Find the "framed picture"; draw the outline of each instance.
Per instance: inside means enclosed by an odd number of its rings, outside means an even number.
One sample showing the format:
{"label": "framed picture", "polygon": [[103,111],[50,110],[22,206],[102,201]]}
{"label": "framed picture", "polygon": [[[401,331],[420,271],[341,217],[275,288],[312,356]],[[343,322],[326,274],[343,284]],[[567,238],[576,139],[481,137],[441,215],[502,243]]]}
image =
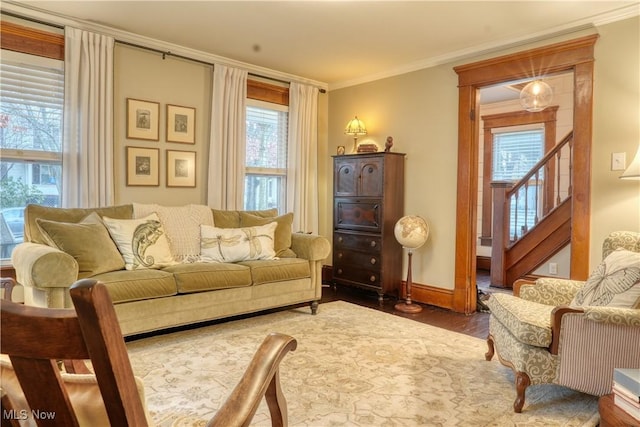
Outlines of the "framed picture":
{"label": "framed picture", "polygon": [[190,151],[166,150],[167,164],[167,179],[166,183],[167,187],[195,187],[196,185],[195,175],[196,169],[196,152]]}
{"label": "framed picture", "polygon": [[344,155],[345,153],[345,146],[338,146],[337,149],[337,155]]}
{"label": "framed picture", "polygon": [[155,148],[145,148],[128,146],[126,149],[126,186],[159,186],[159,149]]}
{"label": "framed picture", "polygon": [[127,139],[137,139],[159,141],[159,114],[160,104],[156,102],[145,101],[131,98],[127,98]]}
{"label": "framed picture", "polygon": [[196,109],[194,108],[167,104],[167,119],[166,138],[167,142],[195,144],[195,115]]}

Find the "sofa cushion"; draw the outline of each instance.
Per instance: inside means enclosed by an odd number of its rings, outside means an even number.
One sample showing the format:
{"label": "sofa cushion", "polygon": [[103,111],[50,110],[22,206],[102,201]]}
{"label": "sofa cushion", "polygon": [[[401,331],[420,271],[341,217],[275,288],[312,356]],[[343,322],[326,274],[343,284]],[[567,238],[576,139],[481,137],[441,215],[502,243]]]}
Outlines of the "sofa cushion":
{"label": "sofa cushion", "polygon": [[193,262],[198,262],[200,259],[200,224],[214,226],[212,211],[208,206],[202,205],[191,204],[183,206],[163,206],[156,204],[144,204],[134,203],[134,218],[140,218],[145,217],[155,212],[160,219],[167,236],[172,256],[175,261],[188,263]]}
{"label": "sofa cushion", "polygon": [[575,306],[605,306],[623,308],[638,308],[640,304],[640,252],[634,252],[619,248],[610,253],[592,273],[587,280],[585,284],[576,294],[570,305]]}
{"label": "sofa cushion", "polygon": [[224,210],[212,209],[214,220],[214,226],[221,228],[237,228],[241,226],[240,211],[261,217],[276,217],[279,211],[275,208],[266,210],[246,211]]}
{"label": "sofa cushion", "polygon": [[276,222],[277,226],[274,237],[274,247],[277,257],[296,257],[296,255],[291,249],[293,213],[288,213],[284,215],[276,217],[267,217],[267,218],[244,212],[240,212],[240,221],[242,227],[246,227],[264,225],[272,222]]}
{"label": "sofa cushion", "polygon": [[306,278],[310,277],[310,269],[308,260],[296,258],[282,258],[282,259],[251,261],[243,261],[238,264],[250,267],[252,280],[254,285],[282,281]]}
{"label": "sofa cushion", "polygon": [[119,220],[104,216],[103,220],[112,238],[115,242],[124,259],[126,269],[130,270],[150,268],[159,268],[176,263],[172,258],[166,234],[157,214],[154,213],[144,218]]}
{"label": "sofa cushion", "polygon": [[274,235],[277,224],[273,222],[262,226],[239,228],[220,228],[201,225],[201,260],[204,262],[235,262],[248,260],[267,259],[273,259],[275,256],[274,243]]}
{"label": "sofa cushion", "polygon": [[179,293],[188,293],[221,289],[233,288],[250,286],[252,283],[251,273],[249,268],[245,266],[231,263],[193,263],[189,264],[179,264],[165,268],[161,271],[173,273],[176,284]]}
{"label": "sofa cushion", "polygon": [[48,244],[36,223],[36,218],[60,222],[77,223],[95,211],[100,217],[107,216],[111,218],[126,219],[132,218],[133,212],[132,204],[126,205],[115,206],[100,208],[55,208],[32,204],[26,206],[24,215],[25,229],[24,241],[43,244]]}
{"label": "sofa cushion", "polygon": [[489,306],[492,316],[511,332],[512,335],[520,342],[534,346],[541,347],[548,347],[551,343],[552,336],[551,325],[551,313],[554,308],[554,305],[548,305],[525,300],[508,294],[498,293],[493,293],[486,303]]}
{"label": "sofa cushion", "polygon": [[49,240],[50,245],[74,257],[78,263],[79,269],[78,278],[83,278],[106,272],[124,269],[125,265],[123,258],[98,215],[94,212],[78,223],[73,223],[50,221],[39,218],[35,220],[41,229],[42,235]]}
{"label": "sofa cushion", "polygon": [[169,272],[152,269],[141,269],[133,271],[121,270],[101,274],[91,277],[105,283],[114,304],[119,303],[141,300],[171,296],[177,294],[177,286],[173,275]]}

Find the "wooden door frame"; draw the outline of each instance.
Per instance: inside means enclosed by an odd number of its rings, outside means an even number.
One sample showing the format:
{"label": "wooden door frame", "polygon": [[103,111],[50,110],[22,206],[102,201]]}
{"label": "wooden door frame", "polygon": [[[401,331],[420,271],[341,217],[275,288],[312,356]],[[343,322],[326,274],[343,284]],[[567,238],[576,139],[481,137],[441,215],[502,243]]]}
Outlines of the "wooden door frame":
{"label": "wooden door frame", "polygon": [[574,132],[572,194],[572,221],[570,275],[572,279],[584,280],[589,276],[588,265],[584,260],[589,258],[590,232],[590,201],[594,47],[598,34],[585,37],[465,65],[454,67],[459,83],[457,207],[456,228],[455,271],[452,307],[454,311],[469,314],[475,312],[477,302],[476,271],[478,173],[479,109],[479,89],[485,87],[505,82],[568,71],[574,71],[574,109],[573,124]]}

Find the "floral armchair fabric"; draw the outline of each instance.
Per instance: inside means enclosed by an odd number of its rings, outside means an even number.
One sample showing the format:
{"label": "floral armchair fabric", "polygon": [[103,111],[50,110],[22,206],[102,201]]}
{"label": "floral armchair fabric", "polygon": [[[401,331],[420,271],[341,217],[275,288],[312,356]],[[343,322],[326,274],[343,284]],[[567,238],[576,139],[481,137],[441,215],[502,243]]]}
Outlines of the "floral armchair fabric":
{"label": "floral armchair fabric", "polygon": [[[521,412],[525,401],[525,390],[530,385],[554,383],[593,395],[610,394],[613,380],[613,369],[617,367],[640,368],[640,353],[638,345],[640,341],[640,233],[620,231],[611,233],[603,242],[603,262],[585,282],[565,279],[541,278],[533,282],[521,280],[514,283],[514,295],[495,293],[486,302],[491,311],[489,328],[487,360],[491,360],[496,352],[501,363],[512,368],[515,374],[516,398],[514,402],[514,412]],[[604,305],[578,305],[576,296],[599,287],[611,288],[625,296],[624,304],[615,307]],[[626,257],[624,268],[617,265],[615,273],[607,262],[614,256],[620,256],[623,252]],[[630,308],[622,308],[625,303]]]}

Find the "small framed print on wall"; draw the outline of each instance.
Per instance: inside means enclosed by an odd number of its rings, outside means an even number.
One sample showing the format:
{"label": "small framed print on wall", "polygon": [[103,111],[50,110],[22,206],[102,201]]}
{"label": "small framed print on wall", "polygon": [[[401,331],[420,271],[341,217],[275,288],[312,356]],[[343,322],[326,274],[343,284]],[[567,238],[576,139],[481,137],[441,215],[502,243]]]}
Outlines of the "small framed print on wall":
{"label": "small framed print on wall", "polygon": [[167,187],[195,187],[196,185],[195,175],[196,169],[196,152],[190,151],[166,150],[167,164],[167,179],[166,183]]}
{"label": "small framed print on wall", "polygon": [[131,98],[127,98],[127,139],[137,139],[159,141],[159,114],[160,104],[156,102],[146,101]]}
{"label": "small framed print on wall", "polygon": [[195,117],[196,109],[194,108],[167,104],[166,108],[167,108],[166,138],[167,142],[185,143],[190,144],[195,144]]}
{"label": "small framed print on wall", "polygon": [[128,146],[126,149],[126,186],[159,186],[159,149],[155,148],[145,148]]}

